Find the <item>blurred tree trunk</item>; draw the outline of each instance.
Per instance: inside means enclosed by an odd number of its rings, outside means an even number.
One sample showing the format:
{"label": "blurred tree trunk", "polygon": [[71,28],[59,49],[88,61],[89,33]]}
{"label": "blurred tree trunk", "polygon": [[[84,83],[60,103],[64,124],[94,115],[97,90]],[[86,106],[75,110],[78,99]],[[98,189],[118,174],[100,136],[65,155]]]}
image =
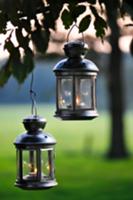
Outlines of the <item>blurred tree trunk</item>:
{"label": "blurred tree trunk", "polygon": [[111,115],[111,139],[110,148],[108,153],[108,157],[113,158],[123,158],[128,156],[128,155],[125,144],[124,131],[124,125],[123,121],[124,111],[123,87],[123,79],[122,74],[123,76],[122,59],[122,54],[119,48],[118,43],[120,34],[119,32],[119,28],[117,24],[117,12],[116,5],[118,2],[117,0],[114,0],[110,1],[106,1],[106,5],[108,21],[111,29],[110,42],[110,43],[112,47],[112,51],[110,55],[109,62],[109,69],[108,73],[109,79],[109,83],[108,87],[109,91],[110,109]]}

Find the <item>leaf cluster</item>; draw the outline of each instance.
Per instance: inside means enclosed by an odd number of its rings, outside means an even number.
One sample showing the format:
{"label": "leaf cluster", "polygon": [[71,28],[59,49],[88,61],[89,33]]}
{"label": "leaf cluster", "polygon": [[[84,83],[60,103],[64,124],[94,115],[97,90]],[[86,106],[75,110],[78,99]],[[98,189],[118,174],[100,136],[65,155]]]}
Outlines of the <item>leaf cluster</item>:
{"label": "leaf cluster", "polygon": [[[103,5],[107,6],[109,1],[107,0],[72,0],[74,1],[66,0],[8,0],[0,0],[0,34],[5,34],[4,49],[9,52],[9,57],[6,63],[0,69],[0,86],[2,86],[7,82],[11,75],[13,75],[19,83],[22,83],[30,72],[34,69],[34,53],[30,46],[31,40],[35,51],[42,53],[45,53],[48,47],[50,36],[51,29],[56,31],[56,22],[60,15],[66,29],[69,29],[75,22],[77,25],[77,20],[80,15],[81,19],[78,25],[79,29],[79,32],[83,32],[87,30],[91,22],[93,22],[96,32],[96,36],[103,39],[107,25],[107,21],[99,14],[99,10],[97,9],[96,4],[98,2],[100,6],[102,13]],[[128,12],[133,19],[133,6],[132,1],[128,0],[123,0],[121,5],[121,0],[113,0],[115,7],[119,9],[122,15]],[[16,37],[17,45],[14,42],[12,38],[13,34]],[[91,10],[87,14],[87,6]],[[10,29],[9,23],[12,27]]]}
{"label": "leaf cluster", "polygon": [[[3,86],[8,80],[11,75],[13,75],[19,83],[23,83],[28,74],[34,69],[34,50],[41,53],[45,53],[48,47],[49,40],[50,36],[50,29],[56,30],[56,21],[58,18],[64,2],[60,3],[56,0],[49,0],[45,1],[41,0],[0,0],[0,33],[5,34],[4,49],[9,52],[9,57],[6,63],[0,69],[0,86]],[[12,40],[14,34],[17,41],[17,46]],[[34,49],[30,47],[30,42],[31,40],[34,46]]]}

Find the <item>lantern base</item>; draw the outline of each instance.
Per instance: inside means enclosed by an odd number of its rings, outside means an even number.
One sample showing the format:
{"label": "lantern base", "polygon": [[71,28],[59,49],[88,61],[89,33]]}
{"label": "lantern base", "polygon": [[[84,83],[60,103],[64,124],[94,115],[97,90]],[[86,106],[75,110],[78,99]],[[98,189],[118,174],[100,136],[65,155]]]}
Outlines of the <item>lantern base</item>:
{"label": "lantern base", "polygon": [[50,180],[52,181],[42,182],[38,182],[24,181],[16,181],[15,186],[21,188],[21,189],[30,190],[38,190],[45,189],[49,189],[59,184],[54,180]]}
{"label": "lantern base", "polygon": [[74,111],[62,110],[58,110],[60,111],[56,111],[54,117],[61,118],[63,120],[91,120],[99,116],[98,112],[95,110],[78,110]]}

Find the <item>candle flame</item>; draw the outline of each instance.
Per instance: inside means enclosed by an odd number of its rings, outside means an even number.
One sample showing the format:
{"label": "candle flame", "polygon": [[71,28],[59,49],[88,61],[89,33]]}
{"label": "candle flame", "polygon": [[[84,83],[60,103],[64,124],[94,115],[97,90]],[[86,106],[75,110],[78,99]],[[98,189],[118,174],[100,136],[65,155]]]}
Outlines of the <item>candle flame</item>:
{"label": "candle flame", "polygon": [[50,169],[50,165],[47,165],[46,167],[49,172]]}
{"label": "candle flame", "polygon": [[35,175],[37,172],[37,168],[35,168],[34,171]]}
{"label": "candle flame", "polygon": [[61,98],[60,97],[59,103],[62,107],[65,103],[65,100]]}
{"label": "candle flame", "polygon": [[78,95],[76,98],[76,104],[79,105],[80,105],[80,97]]}
{"label": "candle flame", "polygon": [[37,168],[34,168],[34,170],[30,172],[31,177],[32,176],[36,176],[37,174]]}
{"label": "candle flame", "polygon": [[31,172],[29,172],[35,175],[37,172],[37,168],[35,167],[34,169],[33,166],[30,162],[28,165],[28,166]]}

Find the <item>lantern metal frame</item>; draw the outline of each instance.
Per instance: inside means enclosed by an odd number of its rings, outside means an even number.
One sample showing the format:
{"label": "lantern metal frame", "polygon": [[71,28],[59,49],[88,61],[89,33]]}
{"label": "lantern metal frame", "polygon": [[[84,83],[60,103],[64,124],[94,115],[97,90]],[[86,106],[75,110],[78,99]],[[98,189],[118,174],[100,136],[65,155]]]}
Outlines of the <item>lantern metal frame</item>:
{"label": "lantern metal frame", "polygon": [[[96,65],[91,61],[87,59],[84,59],[84,55],[86,54],[87,46],[84,42],[78,41],[74,41],[72,42],[68,42],[64,45],[64,49],[65,53],[68,58],[64,59],[57,63],[53,70],[55,72],[56,78],[56,108],[55,117],[58,117],[64,120],[89,120],[94,118],[98,116],[98,113],[96,107],[96,94],[95,83],[98,71],[99,71]],[[80,85],[80,80],[83,80],[81,79],[90,80],[91,87],[90,92],[88,88],[88,91],[90,95],[90,97],[88,94],[88,98],[90,98],[91,103],[91,107],[77,106],[76,100],[80,94],[81,90],[77,95],[76,93],[77,85],[78,84],[75,83],[79,81],[79,85]],[[72,83],[71,91],[72,103],[70,107],[69,105],[66,109],[60,106],[60,102],[62,95],[61,87],[61,82],[63,79],[66,80],[71,79]]]}
{"label": "lantern metal frame", "polygon": [[[19,135],[14,143],[15,147],[16,147],[17,157],[17,172],[18,170],[15,186],[19,187],[20,188],[29,190],[46,189],[56,186],[57,184],[55,177],[54,156],[54,147],[56,143],[56,141],[54,137],[50,134],[42,131],[46,124],[46,120],[45,119],[38,116],[31,116],[23,120],[24,127],[28,131],[24,133]],[[46,176],[43,172],[42,165],[43,160],[42,155],[42,150],[46,151],[46,153],[48,156],[48,173]],[[29,163],[27,163],[30,169],[29,168],[28,174],[24,175],[24,152],[29,152]],[[36,156],[35,154],[34,152],[36,152]]]}

